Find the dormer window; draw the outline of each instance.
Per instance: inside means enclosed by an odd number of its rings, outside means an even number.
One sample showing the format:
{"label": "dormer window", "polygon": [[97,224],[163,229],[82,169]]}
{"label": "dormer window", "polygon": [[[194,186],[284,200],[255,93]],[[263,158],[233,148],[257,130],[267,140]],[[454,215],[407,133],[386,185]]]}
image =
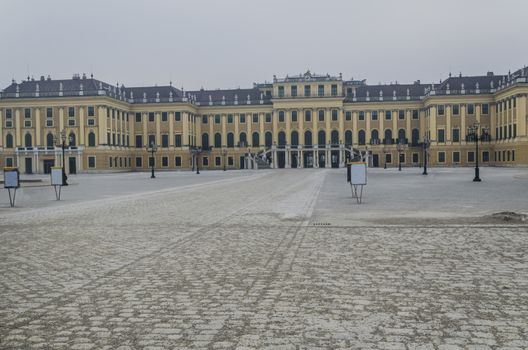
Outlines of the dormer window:
{"label": "dormer window", "polygon": [[318,85],[318,96],[324,96],[325,94],[325,89],[324,85]]}
{"label": "dormer window", "polygon": [[278,97],[284,97],[284,86],[279,86],[278,89]]}
{"label": "dormer window", "polygon": [[297,87],[298,86],[295,85],[291,86],[291,95],[292,97],[296,97],[297,95]]}
{"label": "dormer window", "polygon": [[338,89],[337,84],[333,84],[332,86],[331,84],[331,94],[332,96],[336,96],[339,94],[337,93]]}
{"label": "dormer window", "polygon": [[304,96],[308,97],[311,96],[311,89],[310,85],[305,85],[304,88]]}

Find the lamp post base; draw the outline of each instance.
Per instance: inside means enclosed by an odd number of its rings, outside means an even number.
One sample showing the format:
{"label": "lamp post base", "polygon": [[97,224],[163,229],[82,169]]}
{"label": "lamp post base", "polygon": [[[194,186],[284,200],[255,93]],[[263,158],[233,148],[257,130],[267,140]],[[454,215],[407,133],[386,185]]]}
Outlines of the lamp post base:
{"label": "lamp post base", "polygon": [[479,176],[479,170],[477,167],[475,170],[475,176],[473,180],[473,182],[481,182],[481,180]]}

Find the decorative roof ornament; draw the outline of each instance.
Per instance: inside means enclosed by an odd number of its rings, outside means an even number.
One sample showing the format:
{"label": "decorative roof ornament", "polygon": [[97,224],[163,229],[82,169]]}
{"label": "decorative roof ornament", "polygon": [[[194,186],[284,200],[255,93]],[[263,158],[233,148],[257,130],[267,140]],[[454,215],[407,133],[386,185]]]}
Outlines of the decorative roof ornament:
{"label": "decorative roof ornament", "polygon": [[237,105],[238,103],[238,96],[239,95],[235,94],[234,99],[234,104]]}
{"label": "decorative roof ornament", "polygon": [[103,87],[102,82],[99,82],[99,90],[103,90]]}
{"label": "decorative roof ornament", "polygon": [[225,96],[222,96],[222,103],[221,101],[222,105],[225,105],[226,101],[225,103]]}
{"label": "decorative roof ornament", "polygon": [[147,100],[147,95],[145,91],[143,94],[143,101],[146,102]]}
{"label": "decorative roof ornament", "polygon": [[493,89],[494,89],[494,82],[492,79],[490,83],[490,88]]}
{"label": "decorative roof ornament", "polygon": [[248,93],[247,98],[247,103],[248,105],[251,104],[250,96]]}
{"label": "decorative roof ornament", "polygon": [[366,93],[366,97],[369,98],[370,94],[369,90],[367,90]]}
{"label": "decorative roof ornament", "polygon": [[133,93],[134,92],[130,91],[130,100],[131,98],[133,101],[134,96],[133,98]]}
{"label": "decorative roof ornament", "polygon": [[169,102],[172,102],[173,100],[173,93],[171,90],[169,93]]}
{"label": "decorative roof ornament", "polygon": [[212,105],[213,103],[211,94],[209,94],[209,105]]}
{"label": "decorative roof ornament", "polygon": [[479,84],[477,81],[476,86],[476,90],[479,90]]}
{"label": "decorative roof ornament", "polygon": [[79,95],[82,96],[84,94],[83,89],[83,84],[81,83],[79,87]]}
{"label": "decorative roof ornament", "polygon": [[410,91],[408,87],[406,90],[406,95],[409,96],[410,96]]}
{"label": "decorative roof ornament", "polygon": [[381,89],[379,92],[379,95],[382,99],[383,95],[383,91]]}

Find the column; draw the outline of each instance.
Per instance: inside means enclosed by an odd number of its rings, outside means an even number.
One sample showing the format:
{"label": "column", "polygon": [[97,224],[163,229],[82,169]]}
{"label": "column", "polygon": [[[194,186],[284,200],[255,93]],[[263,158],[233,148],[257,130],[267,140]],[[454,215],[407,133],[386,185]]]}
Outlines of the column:
{"label": "column", "polygon": [[[297,165],[298,168],[302,168],[304,167],[304,163],[302,151],[298,148],[297,155],[298,158]],[[302,146],[297,146],[300,147]]]}
{"label": "column", "polygon": [[437,143],[437,131],[436,112],[437,108],[436,105],[432,105],[430,109],[430,117],[429,115],[430,123],[430,127],[431,137],[434,141],[435,146]]}
{"label": "column", "polygon": [[305,141],[304,138],[304,111],[301,109],[297,111],[298,115],[299,134],[299,144],[304,146]]}
{"label": "column", "polygon": [[[128,132],[130,140],[130,144],[133,146],[131,147],[135,146],[135,114],[133,113],[129,113]],[[130,165],[129,163],[129,167],[133,167]]]}
{"label": "column", "polygon": [[239,139],[239,117],[240,115],[238,113],[233,115],[234,121],[234,128],[235,126],[234,135],[234,141],[235,147],[239,144],[240,140]]}
{"label": "column", "polygon": [[3,109],[0,108],[0,147],[4,146],[3,145],[3,138],[4,140],[3,131],[3,127],[4,123],[3,116]]}
{"label": "column", "polygon": [[16,108],[14,109],[15,113],[15,139],[14,146],[16,147],[20,147],[22,144],[21,127],[20,108]]}
{"label": "column", "polygon": [[528,99],[528,95],[525,95],[518,97],[516,106],[517,110],[517,137],[521,137],[525,138],[528,134],[527,125],[527,117]]}
{"label": "column", "polygon": [[[201,116],[197,115],[195,115],[194,131],[196,142],[195,142],[197,146],[201,147],[203,146],[202,143],[202,120]],[[174,136],[170,137],[173,138],[173,137]]]}
{"label": "column", "polygon": [[325,146],[325,168],[330,168],[331,166],[331,158],[330,156],[331,152],[328,144],[326,145]]}
{"label": "column", "polygon": [[[210,117],[208,115],[209,131],[209,143],[211,147],[212,144],[213,148],[215,144],[214,131],[214,116]],[[215,160],[211,158],[210,162],[212,162]],[[211,163],[213,164],[215,163]]]}
{"label": "column", "polygon": [[285,149],[285,168],[291,168],[290,157],[291,159],[290,147],[288,144]]}
{"label": "column", "polygon": [[64,128],[65,123],[64,116],[64,107],[59,107],[59,130],[57,131],[61,132]]}
{"label": "column", "polygon": [[[142,124],[143,134],[142,138],[143,138],[144,145],[149,146],[148,137],[148,113],[143,113]],[[147,160],[147,165],[149,164]]]}
{"label": "column", "polygon": [[448,103],[445,107],[446,117],[446,140],[450,145],[452,142],[452,126],[451,128],[452,120],[452,106],[449,104]]}
{"label": "column", "polygon": [[274,109],[272,112],[272,138],[273,144],[278,144],[278,121],[277,110]]}
{"label": "column", "polygon": [[479,103],[480,104],[476,104],[475,107],[476,118],[476,122],[480,124],[481,120],[481,104]]}
{"label": "column", "polygon": [[221,133],[222,147],[226,147],[227,145],[227,126],[226,124],[227,120],[227,115],[225,114],[221,114]]}
{"label": "column", "polygon": [[[326,138],[325,136],[326,142],[327,145],[331,140],[331,110],[327,108],[325,108],[325,132]],[[327,163],[326,161],[325,164]]]}
{"label": "column", "polygon": [[398,120],[399,116],[398,115],[399,112],[397,110],[393,110],[392,113],[392,134],[394,139],[398,142],[399,135]]}
{"label": "column", "polygon": [[258,145],[253,145],[253,141],[252,134],[253,136],[252,123],[253,117],[252,113],[247,113],[246,116],[246,125],[247,141],[248,145],[250,145],[253,147],[258,147]]}
{"label": "column", "polygon": [[[35,108],[35,147],[40,146],[41,146],[41,137],[42,131],[40,123],[41,119],[40,116],[41,108],[36,107],[38,108]],[[38,165],[38,158],[37,159],[37,167]],[[2,135],[0,132],[0,137],[2,137]],[[38,152],[37,155],[38,156]]]}
{"label": "column", "polygon": [[174,123],[175,113],[173,112],[169,113],[168,112],[169,124],[169,147],[172,148],[173,148],[175,144],[174,143],[175,136],[174,129]]}
{"label": "column", "polygon": [[497,105],[493,103],[490,103],[490,131],[489,131],[493,141],[495,142],[497,139],[498,135],[496,134],[497,122],[497,111],[496,107]]}
{"label": "column", "polygon": [[411,110],[407,109],[406,112],[406,136],[410,142],[412,142],[412,138],[411,119]]}
{"label": "column", "polygon": [[106,134],[107,128],[107,116],[106,118],[107,111],[105,107],[103,106],[98,106],[98,124],[97,122],[98,128],[98,145],[102,145],[107,143],[107,138]]}
{"label": "column", "polygon": [[385,129],[384,131],[385,125],[384,121],[385,117],[385,111],[378,111],[379,127],[379,134],[380,142],[383,142],[385,135]]}
{"label": "column", "polygon": [[190,145],[189,138],[189,113],[187,112],[183,112],[181,113],[182,123],[182,146],[186,146]]}
{"label": "column", "polygon": [[365,141],[367,145],[370,144],[371,140],[371,111],[365,111],[366,128],[365,133]]}
{"label": "column", "polygon": [[112,115],[113,111],[111,108],[108,112],[108,119],[109,123],[108,128],[109,126],[110,140],[110,144],[113,145],[114,135],[113,137],[114,129],[114,120],[112,119]]}
{"label": "column", "polygon": [[319,146],[315,145],[312,154],[313,152],[313,167],[315,168],[319,168],[318,155],[318,147]]}
{"label": "column", "polygon": [[285,129],[286,137],[286,143],[287,145],[291,145],[291,110],[289,109],[285,111],[285,119],[286,131]]}
{"label": "column", "polygon": [[[344,113],[343,108],[340,108],[338,111],[339,130],[338,140],[340,144],[343,143],[344,143],[344,134],[345,130],[344,125]],[[341,155],[340,158],[341,160]]]}
{"label": "column", "polygon": [[259,139],[260,145],[265,146],[265,137],[264,120],[265,114],[263,113],[259,113],[259,135],[260,133]]}
{"label": "column", "polygon": [[79,109],[79,145],[84,145],[85,143],[85,125],[84,108],[82,105]]}
{"label": "column", "polygon": [[461,140],[463,140],[464,145],[465,143],[465,137],[467,133],[466,126],[466,104],[461,104],[460,107],[461,128],[460,132],[461,136]]}
{"label": "column", "polygon": [[155,119],[156,137],[156,145],[161,145],[161,119],[160,114],[161,113],[157,112],[155,114]]}
{"label": "column", "polygon": [[358,145],[358,113],[357,111],[353,111],[352,114],[352,132],[353,138],[352,136],[353,145]]}

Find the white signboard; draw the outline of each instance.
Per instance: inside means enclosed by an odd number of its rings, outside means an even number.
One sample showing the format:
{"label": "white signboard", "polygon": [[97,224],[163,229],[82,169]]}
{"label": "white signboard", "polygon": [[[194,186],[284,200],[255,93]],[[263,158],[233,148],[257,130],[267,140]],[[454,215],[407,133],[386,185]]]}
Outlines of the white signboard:
{"label": "white signboard", "polygon": [[61,186],[63,185],[63,181],[62,168],[55,168],[55,167],[51,169],[51,185],[54,186]]}
{"label": "white signboard", "polygon": [[367,163],[363,162],[354,162],[356,163],[351,163],[351,185],[366,185],[367,183]]}
{"label": "white signboard", "polygon": [[4,171],[4,188],[18,188],[19,186],[19,174],[17,169],[9,169],[5,168]]}

